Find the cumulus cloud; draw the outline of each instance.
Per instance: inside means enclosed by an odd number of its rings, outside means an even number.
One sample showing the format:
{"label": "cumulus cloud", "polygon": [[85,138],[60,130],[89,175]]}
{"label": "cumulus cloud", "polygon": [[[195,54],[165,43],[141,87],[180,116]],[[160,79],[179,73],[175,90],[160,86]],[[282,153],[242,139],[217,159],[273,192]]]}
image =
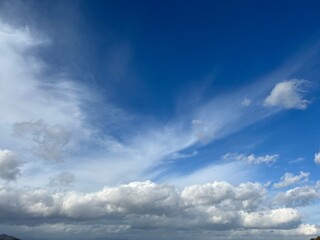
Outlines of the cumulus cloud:
{"label": "cumulus cloud", "polygon": [[320,164],[320,152],[318,152],[317,154],[316,152],[314,159],[315,163]]}
{"label": "cumulus cloud", "polygon": [[44,189],[21,188],[17,189],[1,186],[0,191],[0,221],[16,220],[14,221],[32,220],[42,222],[51,221],[62,218],[64,222],[73,221],[81,222],[86,221],[118,221],[118,224],[125,222],[132,228],[143,229],[181,229],[188,230],[197,229],[226,230],[244,228],[258,229],[293,228],[301,222],[301,215],[295,210],[290,208],[262,209],[263,202],[265,198],[265,188],[257,183],[244,183],[237,186],[224,182],[214,182],[209,184],[188,186],[180,191],[171,185],[159,184],[147,181],[145,182],[134,182],[114,187],[106,187],[97,192],[89,193],[84,193],[72,191],[51,193]]}
{"label": "cumulus cloud", "polygon": [[8,181],[16,180],[16,179],[19,175],[21,171],[21,167],[23,164],[23,162],[19,159],[17,155],[11,151],[7,150],[0,150],[0,178],[1,178]]}
{"label": "cumulus cloud", "polygon": [[307,82],[308,81],[304,80],[292,79],[293,80],[284,81],[277,84],[275,86],[268,97],[264,100],[265,107],[266,106],[272,106],[270,107],[277,106],[286,109],[297,109],[302,110],[306,109],[310,101],[305,99],[303,95],[305,91],[304,92],[304,87]]}
{"label": "cumulus cloud", "polygon": [[283,175],[278,183],[275,183],[274,186],[276,188],[282,188],[287,187],[291,185],[303,182],[307,182],[309,177],[310,173],[301,171],[299,175],[295,175],[291,173],[288,173],[288,172]]}
{"label": "cumulus cloud", "polygon": [[300,221],[300,215],[297,210],[290,208],[282,208],[280,209],[276,209],[265,211],[249,213],[245,212],[244,215],[246,216],[244,219],[244,226],[251,228],[293,228],[291,224],[298,224]]}
{"label": "cumulus cloud", "polygon": [[305,206],[309,205],[315,201],[320,199],[320,195],[319,188],[316,184],[316,186],[308,186],[298,187],[291,189],[287,190],[286,192],[282,192],[275,196],[274,201],[274,203],[284,205],[287,207],[292,207]]}
{"label": "cumulus cloud", "polygon": [[228,153],[223,156],[223,159],[228,160],[233,160],[242,161],[246,162],[250,164],[265,164],[270,165],[274,163],[278,160],[279,156],[280,155],[273,155],[257,156],[254,154],[247,155],[245,154]]}
{"label": "cumulus cloud", "polygon": [[41,158],[48,160],[58,160],[62,157],[63,150],[70,140],[70,132],[62,126],[58,125],[48,126],[43,120],[39,120],[35,122],[18,122],[13,125],[13,132],[16,137],[23,137],[32,140],[36,145],[32,147],[32,151]]}

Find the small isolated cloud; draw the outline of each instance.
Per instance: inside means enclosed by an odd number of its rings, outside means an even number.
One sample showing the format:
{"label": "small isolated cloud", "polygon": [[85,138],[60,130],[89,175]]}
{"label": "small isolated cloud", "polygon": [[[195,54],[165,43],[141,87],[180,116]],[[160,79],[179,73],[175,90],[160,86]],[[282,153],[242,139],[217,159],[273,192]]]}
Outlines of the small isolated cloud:
{"label": "small isolated cloud", "polygon": [[246,162],[250,164],[260,164],[264,163],[265,164],[270,165],[274,163],[278,160],[279,156],[280,155],[273,155],[257,156],[254,154],[247,155],[245,154],[228,153],[223,156],[223,159],[228,160],[233,160],[242,161]]}
{"label": "small isolated cloud", "polygon": [[251,100],[247,98],[244,98],[242,102],[241,103],[241,104],[243,107],[247,107],[251,105]]}
{"label": "small isolated cloud", "polygon": [[318,152],[317,154],[316,152],[314,159],[315,163],[320,164],[320,152]]}
{"label": "small isolated cloud", "polygon": [[307,82],[308,81],[304,80],[292,79],[293,80],[284,81],[277,84],[275,86],[272,90],[269,96],[265,99],[264,104],[265,106],[276,107],[274,106],[280,107],[286,109],[297,109],[302,110],[306,109],[310,101],[305,99],[304,98],[303,94],[305,93],[304,88],[303,88]]}
{"label": "small isolated cloud", "polygon": [[75,181],[75,175],[69,172],[62,172],[60,173],[51,179],[49,185],[53,187],[67,187],[72,185]]}
{"label": "small isolated cloud", "polygon": [[35,144],[32,148],[32,152],[39,157],[48,160],[60,160],[65,146],[69,143],[70,139],[70,132],[62,126],[58,125],[48,126],[44,121],[41,120],[33,122],[18,122],[13,125],[13,132],[14,136],[18,137],[22,137],[30,140]]}
{"label": "small isolated cloud", "polygon": [[309,177],[310,173],[301,171],[299,175],[295,175],[291,173],[288,173],[288,172],[283,175],[278,183],[275,183],[274,186],[276,188],[282,188],[287,187],[291,185],[303,182],[307,182]]}
{"label": "small isolated cloud", "polygon": [[0,178],[9,181],[16,180],[17,176],[20,174],[21,170],[20,168],[23,164],[24,163],[20,160],[19,159],[16,154],[11,151],[7,150],[0,150]]}

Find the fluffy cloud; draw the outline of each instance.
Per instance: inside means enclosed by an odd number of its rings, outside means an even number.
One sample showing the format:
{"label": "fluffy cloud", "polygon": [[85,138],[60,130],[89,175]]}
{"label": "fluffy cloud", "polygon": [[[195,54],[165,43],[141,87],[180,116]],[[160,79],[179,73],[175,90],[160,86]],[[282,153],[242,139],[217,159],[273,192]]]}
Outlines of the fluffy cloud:
{"label": "fluffy cloud", "polygon": [[268,97],[265,99],[264,104],[267,106],[277,106],[286,109],[298,109],[302,110],[306,109],[310,101],[304,99],[303,94],[304,92],[303,87],[306,83],[306,81],[304,80],[292,79],[293,80],[284,81],[277,84],[275,86]]}
{"label": "fluffy cloud", "polygon": [[291,207],[306,206],[319,199],[320,199],[320,193],[319,188],[316,184],[316,186],[308,186],[298,187],[291,189],[287,190],[286,192],[282,192],[277,195],[274,199],[274,203],[284,205],[287,207]]}
{"label": "fluffy cloud", "polygon": [[273,155],[257,156],[253,154],[248,155],[244,154],[227,153],[222,157],[226,160],[233,160],[242,161],[246,162],[250,164],[260,164],[262,163],[270,165],[277,161],[277,160],[279,157],[279,155]]}
{"label": "fluffy cloud", "polygon": [[0,189],[0,221],[8,221],[8,215],[10,220],[29,222],[33,219],[40,222],[52,221],[56,219],[67,221],[111,221],[121,223],[125,222],[133,228],[193,229],[197,228],[222,230],[244,228],[260,229],[265,228],[269,229],[276,228],[293,228],[300,223],[301,217],[297,211],[290,208],[268,209],[261,209],[265,196],[265,190],[263,186],[257,183],[246,183],[236,186],[223,182],[216,182],[208,184],[189,186],[180,191],[170,185],[158,184],[148,181],[144,182],[135,182],[115,187],[105,187],[100,191],[92,193],[82,193],[73,191],[52,193],[44,189],[21,188],[17,189],[3,186]]}
{"label": "fluffy cloud", "polygon": [[280,182],[274,184],[274,187],[277,188],[282,188],[290,186],[290,185],[302,182],[307,182],[309,177],[310,173],[301,171],[299,175],[295,175],[291,173],[285,173],[284,176],[281,177]]}
{"label": "fluffy cloud", "polygon": [[315,163],[320,164],[320,152],[318,152],[317,154],[316,152],[314,159]]}
{"label": "fluffy cloud", "polygon": [[293,224],[298,224],[300,221],[300,216],[297,210],[290,208],[280,208],[282,209],[277,209],[265,211],[249,213],[245,212],[244,215],[246,216],[244,219],[244,226],[250,228],[262,228],[260,229],[267,228],[292,228]]}
{"label": "fluffy cloud", "polygon": [[21,171],[21,167],[23,163],[17,156],[16,154],[11,151],[7,150],[0,150],[0,178],[1,178],[8,181],[15,180],[20,173]]}

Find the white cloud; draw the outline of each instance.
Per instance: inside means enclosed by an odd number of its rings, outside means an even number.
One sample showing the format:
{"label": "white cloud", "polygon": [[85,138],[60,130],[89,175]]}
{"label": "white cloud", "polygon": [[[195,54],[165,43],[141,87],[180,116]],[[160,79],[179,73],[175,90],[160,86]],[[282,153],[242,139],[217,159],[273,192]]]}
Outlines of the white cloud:
{"label": "white cloud", "polygon": [[55,224],[54,219],[62,220],[66,223],[71,220],[75,222],[92,221],[96,223],[103,221],[121,225],[125,222],[132,228],[139,228],[182,229],[186,230],[199,229],[207,229],[226,230],[243,228],[264,229],[294,228],[301,220],[300,214],[295,210],[290,208],[268,209],[261,210],[265,200],[266,189],[258,183],[244,183],[237,186],[222,182],[214,182],[209,184],[189,186],[180,191],[171,185],[158,184],[148,181],[145,182],[134,182],[113,187],[106,187],[99,191],[91,193],[85,193],[72,191],[51,193],[44,189],[22,188],[13,188],[1,186],[0,191],[0,210],[4,214],[0,214],[0,220],[27,222],[32,220],[41,223],[49,221]]}
{"label": "white cloud", "polygon": [[314,235],[314,236],[320,233],[320,227],[313,224],[301,224],[296,230],[296,234],[299,235]]}
{"label": "white cloud", "polygon": [[291,189],[287,190],[286,192],[282,192],[275,196],[274,201],[274,203],[284,205],[288,207],[292,207],[305,206],[309,205],[315,201],[320,199],[320,194],[319,190],[317,186],[304,186],[302,187],[298,187]]}
{"label": "white cloud", "polygon": [[[214,234],[218,239],[236,239],[244,235],[248,239],[259,239],[263,236],[268,236],[274,239],[281,239],[281,236],[309,236],[319,232],[319,227],[311,224],[301,224],[302,216],[297,210],[291,207],[271,207],[266,197],[267,189],[259,183],[244,183],[237,185],[233,185],[226,182],[215,182],[188,186],[180,191],[172,185],[158,184],[147,181],[119,185],[115,187],[106,187],[99,191],[90,193],[70,191],[52,193],[48,190],[22,187],[16,188],[5,186],[0,187],[0,222],[6,220],[6,224],[0,224],[0,230],[5,229],[26,235],[31,234],[41,239],[48,233],[54,238],[62,238],[68,236],[82,239],[84,234],[91,239],[102,237],[107,238],[116,233],[118,237],[137,236],[140,240],[142,230],[146,240],[156,233],[160,234],[173,233],[176,239],[190,239],[185,237],[199,235],[199,239],[211,239],[206,237],[206,233]],[[183,235],[175,235],[179,233]]]}
{"label": "white cloud", "polygon": [[[148,179],[150,175],[155,178],[168,166],[168,159],[186,157],[190,154],[182,155],[198,144],[206,144],[217,139],[224,137],[269,116],[269,112],[253,107],[245,109],[240,104],[244,96],[250,95],[250,101],[258,101],[265,93],[265,88],[259,85],[253,93],[253,88],[243,89],[233,93],[214,98],[203,104],[188,109],[188,116],[179,116],[168,123],[160,124],[141,118],[141,123],[131,122],[113,135],[111,131],[105,124],[101,131],[93,128],[89,121],[94,118],[94,114],[86,112],[82,107],[88,99],[98,99],[87,88],[75,82],[65,73],[57,73],[46,64],[36,53],[37,48],[45,46],[49,41],[38,40],[34,32],[25,27],[19,28],[0,23],[0,48],[4,51],[0,56],[0,65],[4,66],[0,73],[0,108],[4,114],[0,121],[0,130],[3,135],[0,142],[4,146],[32,159],[27,150],[31,150],[37,157],[53,160],[64,160],[64,156],[70,163],[63,165],[76,174],[79,185],[95,189],[100,185]],[[44,179],[38,182],[47,182],[49,177],[63,170],[61,165],[60,169],[46,169],[46,171],[27,171],[33,175],[33,179]],[[113,114],[122,111],[115,107],[110,107],[112,122],[117,122],[117,116],[121,115],[121,119],[126,118],[128,114]],[[12,127],[15,133],[20,138],[11,138]],[[22,179],[27,182],[32,180],[26,178]],[[28,160],[30,170],[32,161]],[[86,149],[85,154],[78,153]],[[41,168],[47,168],[44,162]],[[70,155],[77,152],[76,157]],[[196,151],[189,156],[196,155]],[[99,117],[101,112],[99,108]]]}
{"label": "white cloud", "polygon": [[304,236],[315,236],[319,235],[320,231],[320,227],[319,225],[311,224],[301,224],[296,227],[297,228],[289,229],[273,229],[272,231],[264,229],[256,229],[254,230],[250,229],[236,230],[231,233],[228,234],[229,237],[237,239],[252,239],[257,239],[261,240],[268,239],[274,239],[281,240],[288,237],[291,239],[299,240],[303,238],[303,239],[307,238]]}
{"label": "white cloud", "polygon": [[264,188],[261,184],[255,183],[243,183],[238,186],[234,186],[226,182],[214,182],[205,184],[188,186],[184,188],[181,194],[186,203],[193,205],[218,205],[227,199],[233,203],[230,202],[230,209],[241,209],[248,210],[257,209],[263,198],[266,192]]}
{"label": "white cloud", "polygon": [[249,154],[251,155],[242,154],[228,153],[223,156],[223,159],[228,160],[233,160],[242,161],[246,162],[250,164],[263,164],[261,163],[267,164],[269,165],[274,163],[278,160],[279,156],[280,155],[273,155],[257,156],[254,154]]}
{"label": "white cloud", "polygon": [[21,171],[21,167],[23,164],[23,162],[18,158],[16,154],[11,151],[7,150],[0,150],[0,178],[1,178],[8,181],[16,180],[16,179],[19,175]]}
{"label": "white cloud", "polygon": [[306,81],[304,80],[292,79],[293,80],[284,81],[277,84],[275,86],[268,97],[265,99],[264,104],[267,106],[276,106],[287,109],[298,109],[302,110],[306,109],[310,101],[305,99],[303,95],[304,91],[303,87],[306,83]]}
{"label": "white cloud", "polygon": [[315,163],[320,164],[320,152],[319,152],[315,154],[314,159]]}
{"label": "white cloud", "polygon": [[307,182],[309,177],[310,173],[301,171],[299,175],[295,175],[291,173],[285,173],[284,176],[281,177],[280,182],[274,184],[274,187],[277,188],[282,188],[287,187],[294,184],[298,183]]}
{"label": "white cloud", "polygon": [[[77,84],[69,78],[67,73],[54,73],[50,74],[50,68],[36,53],[38,48],[47,46],[49,42],[38,38],[36,33],[32,31],[27,27],[13,27],[0,21],[0,63],[1,67],[0,76],[0,108],[2,113],[0,121],[0,129],[2,136],[0,140],[0,144],[21,154],[26,154],[25,149],[32,148],[33,152],[42,158],[51,159],[58,159],[61,155],[62,149],[65,144],[72,140],[74,144],[86,138],[92,132],[92,128],[85,122],[85,115],[81,108],[82,104],[88,101],[89,97],[94,99],[91,95],[90,91],[80,84]],[[15,133],[19,138],[12,138],[12,129],[14,127]]]}

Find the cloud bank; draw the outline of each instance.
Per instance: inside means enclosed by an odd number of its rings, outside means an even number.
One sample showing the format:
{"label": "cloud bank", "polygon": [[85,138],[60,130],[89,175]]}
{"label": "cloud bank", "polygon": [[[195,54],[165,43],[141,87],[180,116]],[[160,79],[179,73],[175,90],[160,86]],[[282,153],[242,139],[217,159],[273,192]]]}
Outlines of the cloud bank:
{"label": "cloud bank", "polygon": [[252,229],[295,229],[301,222],[301,216],[298,211],[290,207],[266,208],[266,188],[258,183],[243,183],[239,185],[232,185],[226,182],[216,182],[205,184],[187,186],[179,192],[173,185],[161,184],[147,181],[143,182],[134,182],[113,187],[106,187],[99,191],[91,193],[85,193],[72,191],[62,192],[52,192],[48,190],[23,187],[15,188],[1,185],[0,192],[0,222],[5,223],[11,222],[25,224],[32,223],[38,225],[44,223],[75,222],[82,223],[90,221],[98,223],[104,222],[110,224],[121,224],[125,223],[134,229],[170,229],[193,230],[198,229],[217,230]]}

